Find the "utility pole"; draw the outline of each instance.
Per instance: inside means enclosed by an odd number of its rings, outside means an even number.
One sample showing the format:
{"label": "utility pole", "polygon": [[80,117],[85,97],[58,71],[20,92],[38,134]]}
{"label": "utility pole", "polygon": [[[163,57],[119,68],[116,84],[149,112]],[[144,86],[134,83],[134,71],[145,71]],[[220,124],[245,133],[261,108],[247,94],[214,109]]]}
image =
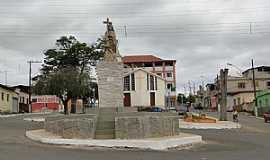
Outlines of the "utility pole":
{"label": "utility pole", "polygon": [[124,29],[125,37],[126,39],[128,35],[127,34],[127,26],[125,24]]}
{"label": "utility pole", "polygon": [[31,79],[32,69],[32,64],[37,63],[43,63],[40,61],[35,61],[31,60],[26,62],[29,63],[29,89],[28,93],[29,91],[29,96],[28,100],[29,104],[29,113],[33,111],[32,110],[31,103],[32,103],[31,99],[32,89],[31,91],[32,83],[31,85],[32,77]]}
{"label": "utility pole", "polygon": [[192,95],[192,89],[190,79],[188,82],[189,91],[189,95]]}
{"label": "utility pole", "polygon": [[196,95],[196,84],[197,83],[193,82],[193,94]]}
{"label": "utility pole", "polygon": [[258,116],[257,105],[256,91],[256,87],[255,72],[254,65],[254,61],[253,58],[251,62],[252,64],[252,77],[253,85],[254,99],[255,104],[254,108],[255,116],[257,117]]}
{"label": "utility pole", "polygon": [[250,22],[249,27],[249,34],[252,34],[252,22]]}
{"label": "utility pole", "polygon": [[220,121],[227,121],[227,85],[228,73],[228,69],[221,69],[220,72],[220,85],[221,97],[220,114],[220,118],[219,116]]}

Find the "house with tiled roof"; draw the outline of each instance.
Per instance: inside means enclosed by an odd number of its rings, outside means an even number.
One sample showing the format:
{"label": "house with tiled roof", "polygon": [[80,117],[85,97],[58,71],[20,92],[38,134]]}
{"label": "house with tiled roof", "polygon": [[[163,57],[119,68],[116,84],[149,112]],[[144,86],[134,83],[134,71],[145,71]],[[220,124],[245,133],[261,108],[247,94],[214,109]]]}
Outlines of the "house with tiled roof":
{"label": "house with tiled roof", "polygon": [[0,84],[0,113],[15,113],[19,112],[19,106],[18,95],[13,88],[9,87],[5,85]]}

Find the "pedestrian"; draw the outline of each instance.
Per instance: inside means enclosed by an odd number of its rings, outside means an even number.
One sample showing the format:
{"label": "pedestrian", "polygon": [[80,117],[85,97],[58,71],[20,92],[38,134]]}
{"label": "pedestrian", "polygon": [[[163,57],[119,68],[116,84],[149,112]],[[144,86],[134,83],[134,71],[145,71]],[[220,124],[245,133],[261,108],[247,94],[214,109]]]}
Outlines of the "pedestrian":
{"label": "pedestrian", "polygon": [[237,109],[234,109],[233,114],[233,120],[234,122],[238,122],[238,113]]}

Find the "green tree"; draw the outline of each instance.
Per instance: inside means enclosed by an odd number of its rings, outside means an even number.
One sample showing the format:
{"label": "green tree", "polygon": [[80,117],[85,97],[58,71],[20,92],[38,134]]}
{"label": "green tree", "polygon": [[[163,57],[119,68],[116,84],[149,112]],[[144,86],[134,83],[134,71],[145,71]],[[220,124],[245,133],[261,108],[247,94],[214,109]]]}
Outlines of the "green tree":
{"label": "green tree", "polygon": [[102,59],[104,55],[103,42],[100,38],[97,42],[89,46],[85,43],[80,43],[75,37],[71,36],[69,37],[62,37],[56,41],[56,48],[46,50],[44,53],[45,56],[41,71],[41,75],[37,76],[35,81],[36,83],[33,89],[34,93],[39,95],[46,94],[57,95],[62,101],[65,107],[65,113],[66,109],[67,101],[72,98],[83,97],[89,97],[91,93],[91,88],[98,86],[91,81],[90,74],[90,68],[95,65],[98,60]]}
{"label": "green tree", "polygon": [[187,99],[185,95],[180,93],[179,93],[177,97],[177,101],[179,104],[183,104],[181,103],[185,104],[187,101]]}
{"label": "green tree", "polygon": [[187,98],[187,102],[194,103],[196,102],[196,97],[193,95],[189,95]]}
{"label": "green tree", "polygon": [[86,43],[82,43],[78,41],[75,37],[71,36],[68,37],[64,36],[57,40],[56,41],[56,48],[46,50],[44,53],[45,59],[44,57],[44,62],[43,66],[41,70],[43,73],[45,75],[56,70],[70,66],[71,66],[75,67],[79,69],[81,74],[86,70],[89,70],[89,67],[95,65],[95,61],[102,59],[104,56],[104,48],[103,50],[104,43],[105,42],[100,39],[98,39],[95,43],[90,46],[89,47]]}

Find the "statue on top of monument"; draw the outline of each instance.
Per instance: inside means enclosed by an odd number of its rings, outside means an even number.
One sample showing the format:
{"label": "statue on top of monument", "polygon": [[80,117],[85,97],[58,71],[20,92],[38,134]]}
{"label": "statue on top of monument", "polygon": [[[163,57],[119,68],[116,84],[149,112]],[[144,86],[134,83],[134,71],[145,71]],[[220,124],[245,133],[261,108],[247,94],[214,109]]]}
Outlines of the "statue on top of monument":
{"label": "statue on top of monument", "polygon": [[104,41],[105,39],[105,51],[104,60],[110,62],[122,62],[122,58],[119,52],[118,47],[118,42],[116,38],[116,34],[113,27],[112,22],[111,23],[108,17],[107,20],[103,22],[103,23],[107,25],[107,30],[105,34]]}

